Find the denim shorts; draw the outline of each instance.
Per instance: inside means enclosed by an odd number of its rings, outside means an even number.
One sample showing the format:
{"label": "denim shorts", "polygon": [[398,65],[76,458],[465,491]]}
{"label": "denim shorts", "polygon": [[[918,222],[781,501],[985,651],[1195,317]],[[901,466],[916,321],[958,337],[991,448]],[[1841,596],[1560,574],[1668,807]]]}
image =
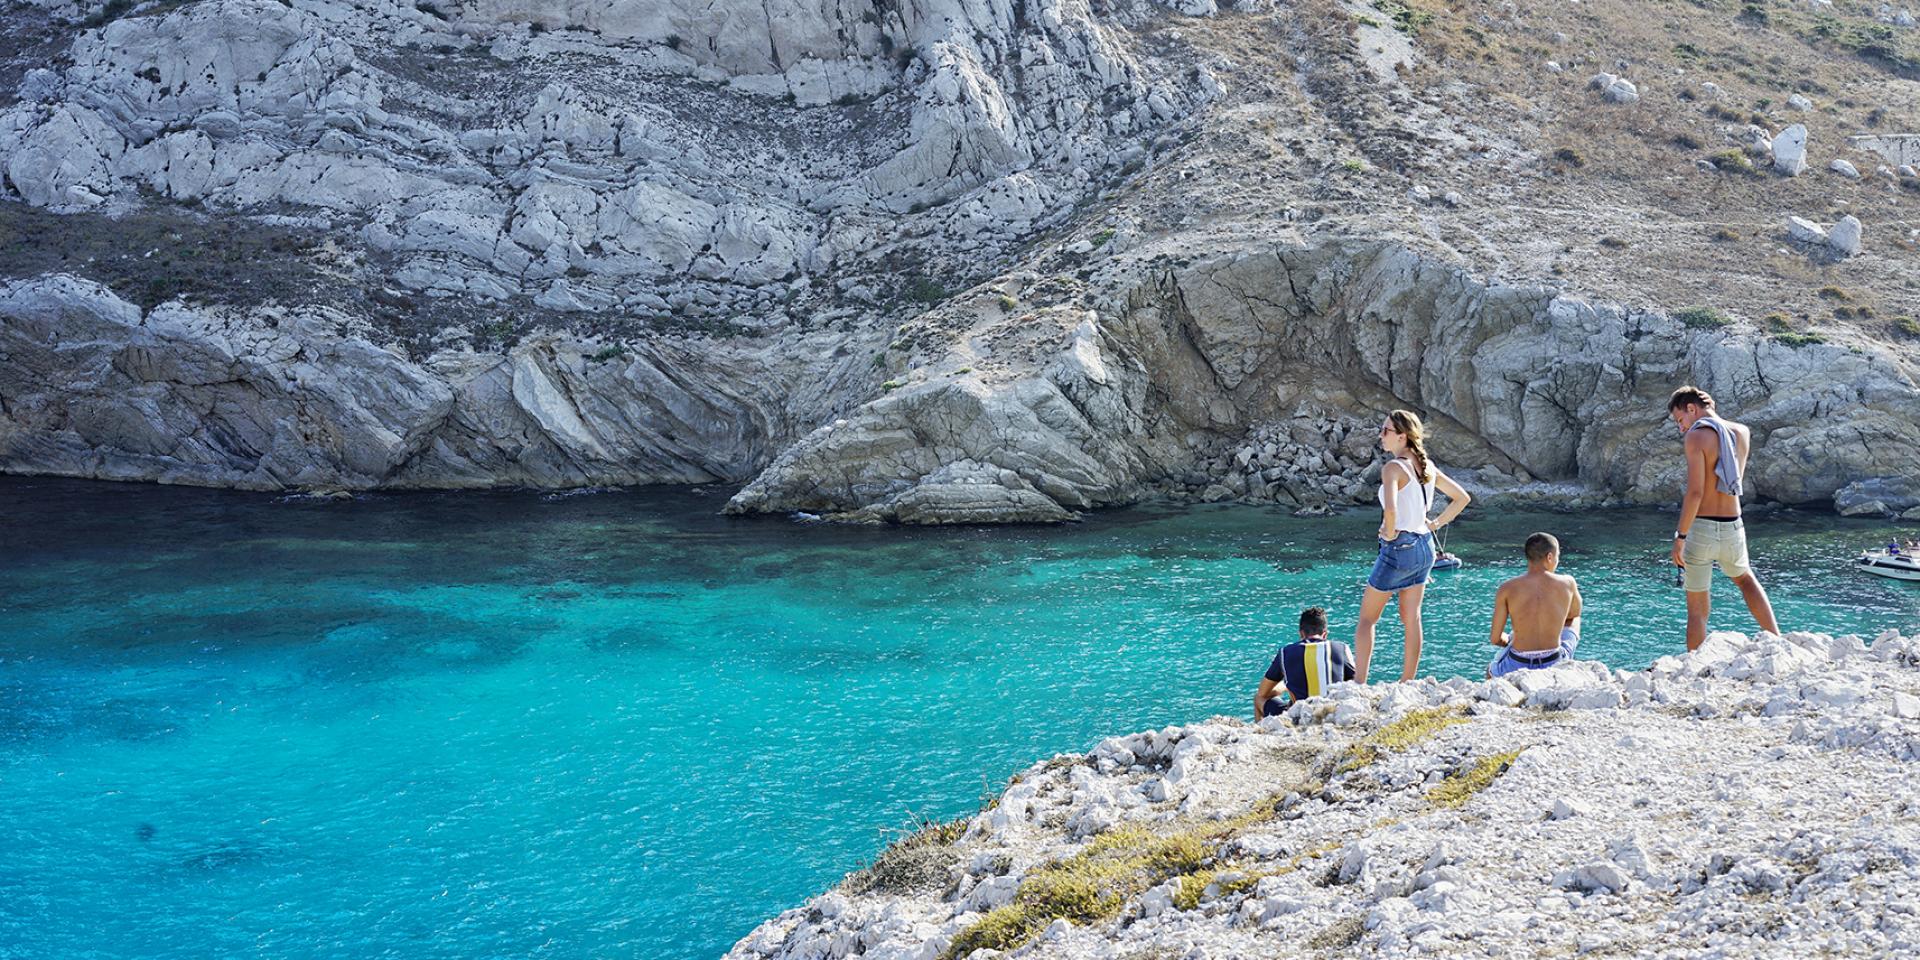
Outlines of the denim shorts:
{"label": "denim shorts", "polygon": [[1431,535],[1401,530],[1392,541],[1380,541],[1379,553],[1367,581],[1367,586],[1386,592],[1394,592],[1427,582],[1434,560],[1434,554]]}

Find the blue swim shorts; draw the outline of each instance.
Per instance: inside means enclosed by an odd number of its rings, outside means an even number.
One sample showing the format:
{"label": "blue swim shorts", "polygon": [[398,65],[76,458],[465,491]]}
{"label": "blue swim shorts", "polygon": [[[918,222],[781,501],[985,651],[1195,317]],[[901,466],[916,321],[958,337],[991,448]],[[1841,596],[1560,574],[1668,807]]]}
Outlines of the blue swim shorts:
{"label": "blue swim shorts", "polygon": [[1563,628],[1558,648],[1546,651],[1518,652],[1508,648],[1503,650],[1488,667],[1488,678],[1496,678],[1525,669],[1540,669],[1573,659],[1579,640],[1578,634],[1570,628]]}

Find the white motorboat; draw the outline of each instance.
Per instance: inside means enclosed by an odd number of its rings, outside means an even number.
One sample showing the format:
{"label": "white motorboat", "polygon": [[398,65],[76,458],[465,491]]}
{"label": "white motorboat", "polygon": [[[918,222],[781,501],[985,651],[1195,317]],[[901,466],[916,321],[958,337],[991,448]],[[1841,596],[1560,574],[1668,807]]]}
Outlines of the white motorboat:
{"label": "white motorboat", "polygon": [[1906,551],[1895,554],[1885,549],[1865,551],[1854,562],[1859,569],[1872,574],[1908,581],[1920,581],[1920,556]]}

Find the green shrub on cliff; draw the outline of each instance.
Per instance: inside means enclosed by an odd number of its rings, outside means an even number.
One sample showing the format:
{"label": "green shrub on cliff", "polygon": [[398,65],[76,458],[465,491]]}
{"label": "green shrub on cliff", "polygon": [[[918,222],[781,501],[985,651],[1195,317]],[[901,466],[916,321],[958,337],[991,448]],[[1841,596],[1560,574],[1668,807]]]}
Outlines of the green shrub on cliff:
{"label": "green shrub on cliff", "polygon": [[1714,154],[1708,158],[1710,163],[1719,170],[1726,172],[1734,172],[1753,173],[1755,169],[1751,159],[1742,151],[1738,149],[1727,149]]}
{"label": "green shrub on cliff", "polygon": [[874,891],[897,894],[905,894],[938,889],[948,881],[949,870],[960,858],[951,846],[965,831],[968,822],[964,819],[943,823],[923,818],[907,833],[883,849],[872,864],[848,877],[844,886],[849,893],[858,894]]}
{"label": "green shrub on cliff", "polygon": [[950,295],[944,286],[931,278],[923,277],[914,277],[909,280],[903,291],[906,298],[923,303],[936,303],[944,300]]}
{"label": "green shrub on cliff", "polygon": [[1733,320],[1717,309],[1702,305],[1684,308],[1673,313],[1672,317],[1691,329],[1716,329],[1731,325]]}
{"label": "green shrub on cliff", "polygon": [[1815,333],[1784,332],[1775,334],[1771,337],[1774,341],[1793,348],[1798,348],[1827,342],[1823,336]]}

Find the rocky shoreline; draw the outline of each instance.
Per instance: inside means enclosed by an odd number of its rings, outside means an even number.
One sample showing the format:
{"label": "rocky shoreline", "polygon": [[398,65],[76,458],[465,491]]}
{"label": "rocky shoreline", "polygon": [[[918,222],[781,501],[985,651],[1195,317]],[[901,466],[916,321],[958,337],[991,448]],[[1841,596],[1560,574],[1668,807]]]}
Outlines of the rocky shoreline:
{"label": "rocky shoreline", "polygon": [[1345,685],[1256,726],[1229,718],[1106,739],[1085,755],[1061,755],[1026,769],[980,814],[905,837],[835,888],[762,924],[727,953],[728,960],[930,960],[1013,957],[1215,960],[1279,956],[1637,956],[1669,958],[1910,955],[1920,947],[1920,787],[1920,636],[1887,631],[1868,644],[1857,636],[1712,634],[1699,650],[1631,673],[1581,661],[1504,680]]}
{"label": "rocky shoreline", "polygon": [[1680,481],[1669,428],[1656,417],[1668,383],[1692,379],[1757,431],[1752,488],[1761,501],[1833,504],[1840,513],[1920,518],[1920,485],[1906,453],[1920,446],[1920,399],[1903,358],[1876,346],[1786,347],[1736,332],[1691,330],[1671,317],[1581,301],[1552,290],[1486,283],[1391,244],[1339,242],[1287,251],[1241,252],[1179,269],[1145,257],[1113,282],[1129,295],[1085,309],[1017,277],[972,291],[898,330],[889,344],[858,332],[624,342],[548,331],[496,352],[456,343],[416,356],[331,306],[216,307],[169,303],[144,311],[99,283],[64,274],[0,282],[0,470],[280,491],[723,482],[744,485],[726,507],[732,513],[805,512],[846,520],[921,523],[1059,522],[1087,509],[1158,499],[1273,503],[1311,514],[1370,500],[1378,466],[1372,431],[1380,410],[1413,404],[1433,422],[1435,457],[1479,494],[1590,505],[1670,502]]}

